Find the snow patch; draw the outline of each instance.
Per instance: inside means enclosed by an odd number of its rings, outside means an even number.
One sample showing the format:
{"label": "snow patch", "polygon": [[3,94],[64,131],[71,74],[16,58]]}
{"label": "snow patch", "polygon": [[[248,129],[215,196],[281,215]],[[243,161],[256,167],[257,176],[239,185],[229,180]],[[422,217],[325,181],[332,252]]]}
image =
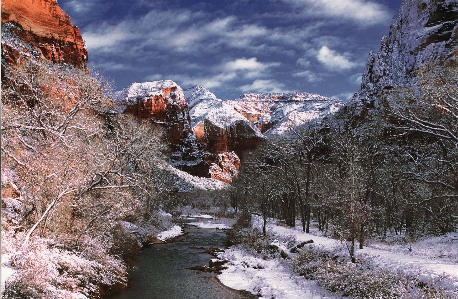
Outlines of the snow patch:
{"label": "snow patch", "polygon": [[233,247],[218,255],[219,258],[231,261],[224,266],[229,267],[217,277],[224,285],[237,290],[246,290],[263,298],[290,299],[298,299],[339,298],[330,295],[330,293],[318,286],[316,282],[307,280],[294,274],[277,260],[266,260],[252,255],[248,253],[240,247]]}
{"label": "snow patch", "polygon": [[176,225],[171,228],[158,234],[157,238],[162,241],[166,241],[175,237],[179,236],[183,234],[182,228],[180,226]]}
{"label": "snow patch", "polygon": [[1,271],[0,275],[1,287],[1,292],[2,294],[5,288],[5,283],[8,279],[10,277],[15,273],[15,271],[10,264],[11,254],[3,254],[2,252],[1,257]]}

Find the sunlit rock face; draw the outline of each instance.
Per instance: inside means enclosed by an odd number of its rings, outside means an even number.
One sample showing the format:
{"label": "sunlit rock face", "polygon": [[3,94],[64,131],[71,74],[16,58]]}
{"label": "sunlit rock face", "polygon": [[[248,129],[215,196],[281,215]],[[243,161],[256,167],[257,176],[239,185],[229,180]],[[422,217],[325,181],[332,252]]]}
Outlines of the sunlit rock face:
{"label": "sunlit rock face", "polygon": [[[68,63],[79,67],[81,66],[86,67],[87,61],[88,53],[79,29],[75,26],[73,26],[70,18],[59,6],[56,0],[2,0],[2,27],[7,26],[11,34],[15,35],[28,46],[32,45],[33,49],[27,47],[22,50],[26,50],[28,54],[41,57],[50,61]],[[3,55],[8,63],[15,63],[18,59],[21,53],[21,49],[17,47],[14,43],[6,43],[2,42]]]}
{"label": "sunlit rock face", "polygon": [[191,133],[189,111],[184,97],[183,90],[174,81],[168,80],[139,83],[135,83],[121,91],[115,93],[114,98],[118,112],[129,114],[142,118],[148,118],[167,127],[167,134],[170,143],[177,144]]}
{"label": "sunlit rock face", "polygon": [[233,109],[241,114],[261,131],[267,137],[274,135],[283,135],[291,133],[292,130],[307,123],[320,120],[327,115],[333,114],[341,108],[343,104],[340,100],[328,98],[317,94],[312,94],[311,93],[273,93],[245,94],[241,95],[239,99],[235,100],[225,101],[225,103],[233,107]]}
{"label": "sunlit rock face", "polygon": [[118,112],[131,114],[141,118],[147,118],[167,127],[168,139],[174,150],[171,156],[171,165],[194,175],[214,178],[229,183],[237,176],[240,165],[240,158],[248,151],[255,148],[264,140],[270,136],[288,134],[292,129],[311,121],[319,120],[329,114],[335,113],[342,105],[341,101],[307,93],[283,94],[252,94],[242,95],[238,100],[220,100],[214,94],[202,87],[198,86],[183,90],[174,82],[169,80],[142,83],[135,83],[123,90],[114,94],[114,101]]}
{"label": "sunlit rock face", "polygon": [[209,169],[210,177],[227,183],[232,183],[233,179],[237,177],[241,164],[239,157],[233,152],[224,152],[226,153],[219,154],[216,159],[214,163],[211,164]]}
{"label": "sunlit rock face", "polygon": [[399,12],[392,21],[388,37],[382,37],[381,47],[378,53],[370,53],[362,81],[362,90],[355,95],[354,99],[369,106],[378,105],[373,101],[373,96],[378,94],[384,90],[388,90],[396,87],[414,84],[417,73],[427,66],[433,66],[456,65],[458,53],[458,3],[454,0],[403,0]]}
{"label": "sunlit rock face", "polygon": [[225,101],[216,98],[216,96],[201,86],[196,86],[185,90],[185,97],[190,109],[191,125],[193,131],[200,143],[204,144],[207,151],[215,155],[227,152],[234,151],[237,155],[241,155],[245,151],[256,146],[261,141],[265,138],[258,128],[254,125],[245,117],[234,109],[234,107]]}

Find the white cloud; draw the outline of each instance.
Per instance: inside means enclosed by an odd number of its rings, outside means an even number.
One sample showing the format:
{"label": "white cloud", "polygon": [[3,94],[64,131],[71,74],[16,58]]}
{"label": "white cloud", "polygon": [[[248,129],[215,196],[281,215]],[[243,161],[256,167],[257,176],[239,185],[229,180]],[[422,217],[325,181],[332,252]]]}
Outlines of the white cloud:
{"label": "white cloud", "polygon": [[225,65],[225,69],[233,71],[236,70],[262,70],[266,68],[266,65],[259,62],[258,62],[256,57],[253,57],[249,59],[243,58],[237,59],[233,61],[227,62]]}
{"label": "white cloud", "polygon": [[353,75],[348,78],[349,82],[356,85],[361,85],[362,81],[362,74],[360,73],[358,73]]}
{"label": "white cloud", "polygon": [[264,80],[262,79],[258,79],[260,80],[256,80],[250,84],[245,85],[238,87],[241,91],[246,93],[251,92],[261,92],[265,93],[266,92],[277,93],[284,92],[288,92],[283,84],[277,81],[272,79],[268,79]]}
{"label": "white cloud", "polygon": [[279,66],[280,64],[281,63],[274,62],[266,63],[258,62],[256,57],[253,57],[248,59],[244,58],[240,58],[232,61],[226,62],[223,67],[223,70],[231,72],[232,71],[251,71],[247,74],[252,74],[250,75],[256,74],[265,70],[271,67]]}
{"label": "white cloud", "polygon": [[103,63],[99,63],[94,66],[98,69],[102,69],[108,71],[112,71],[127,70],[131,68],[130,66],[123,63],[111,62],[105,62]]}
{"label": "white cloud", "polygon": [[[236,79],[241,80],[255,79],[255,81],[264,81],[259,79],[269,74],[269,68],[280,65],[280,63],[270,62],[265,63],[257,61],[256,56],[248,59],[244,58],[240,58],[206,69],[208,75],[204,76],[194,75],[193,76],[178,74],[169,76],[172,80],[179,81],[185,86],[200,85],[208,89],[222,86]],[[164,76],[155,74],[144,78],[147,80],[158,80],[165,77]],[[191,64],[191,68],[195,68],[195,64]]]}
{"label": "white cloud", "polygon": [[358,0],[284,0],[294,4],[304,9],[305,13],[310,16],[332,18],[338,20],[350,20],[358,23],[363,26],[371,25],[375,24],[386,23],[392,16],[388,9],[384,6],[378,3],[372,1]]}
{"label": "white cloud", "polygon": [[314,83],[318,82],[323,81],[323,77],[320,75],[313,72],[309,70],[306,70],[304,71],[293,73],[294,78],[295,77],[300,77],[305,78],[306,81],[310,83]]}
{"label": "white cloud", "polygon": [[91,50],[103,50],[103,49],[107,50],[130,40],[134,39],[134,36],[130,35],[129,32],[125,32],[120,28],[116,27],[112,29],[114,30],[110,30],[101,34],[98,32],[89,32],[84,34],[84,38],[86,46]]}
{"label": "white cloud", "polygon": [[324,46],[318,51],[317,58],[323,65],[333,70],[345,70],[353,68],[358,65],[355,63],[350,61],[346,56],[342,55],[341,55],[330,49],[326,46]]}
{"label": "white cloud", "polygon": [[297,65],[304,67],[309,67],[310,65],[310,61],[308,59],[304,58],[299,58],[297,61]]}

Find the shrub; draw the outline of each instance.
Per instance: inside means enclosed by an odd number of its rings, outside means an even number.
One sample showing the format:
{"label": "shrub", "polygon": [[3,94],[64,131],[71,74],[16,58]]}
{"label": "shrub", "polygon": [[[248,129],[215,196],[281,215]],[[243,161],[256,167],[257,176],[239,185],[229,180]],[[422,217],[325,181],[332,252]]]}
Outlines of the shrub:
{"label": "shrub", "polygon": [[100,240],[91,240],[90,245],[84,248],[83,252],[73,252],[59,247],[50,240],[34,238],[28,247],[12,257],[12,265],[17,271],[13,280],[5,286],[4,298],[70,298],[72,293],[80,293],[89,297],[99,292],[100,287],[126,283],[126,268],[122,261],[107,254],[106,249]]}
{"label": "shrub", "polygon": [[312,245],[303,249],[296,258],[292,261],[292,268],[294,272],[308,279],[316,280],[321,286],[330,291],[354,298],[369,299],[369,298],[384,299],[399,298],[403,299],[426,298],[426,299],[433,298],[450,299],[457,298],[457,289],[452,280],[445,276],[433,276],[433,278],[425,279],[419,274],[415,274],[381,268],[372,264],[369,259],[359,259],[357,263],[352,263],[342,258],[333,255],[329,252]]}

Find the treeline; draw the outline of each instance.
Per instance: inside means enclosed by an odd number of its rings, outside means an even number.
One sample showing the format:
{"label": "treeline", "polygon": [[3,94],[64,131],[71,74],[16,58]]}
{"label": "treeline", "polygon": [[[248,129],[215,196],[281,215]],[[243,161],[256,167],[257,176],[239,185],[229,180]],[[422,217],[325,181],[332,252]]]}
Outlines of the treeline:
{"label": "treeline", "polygon": [[245,159],[239,179],[235,182],[232,197],[233,206],[248,213],[259,213],[264,219],[264,234],[267,218],[275,218],[284,221],[286,225],[294,226],[296,218],[301,220],[303,230],[309,232],[312,220],[323,233],[348,242],[351,256],[353,260],[355,243],[362,247],[367,238],[378,237],[384,239],[390,235],[404,235],[406,240],[413,240],[423,235],[443,234],[457,230],[458,220],[458,72],[456,68],[447,68],[440,71],[425,71],[417,76],[417,83],[411,88],[386,89],[376,100],[365,104],[347,107],[335,116],[325,119],[319,124],[309,124],[303,127],[291,130],[293,136],[268,141]]}
{"label": "treeline", "polygon": [[123,258],[137,250],[167,224],[169,220],[159,210],[176,193],[175,176],[165,170],[163,130],[147,120],[142,121],[129,116],[114,113],[108,85],[102,79],[87,71],[60,64],[24,59],[19,65],[2,67],[2,134],[1,154],[2,182],[2,253],[11,255],[11,265],[16,271],[14,277],[7,282],[3,298],[70,298],[74,292],[90,297],[99,295],[109,289],[126,283],[126,267]]}

